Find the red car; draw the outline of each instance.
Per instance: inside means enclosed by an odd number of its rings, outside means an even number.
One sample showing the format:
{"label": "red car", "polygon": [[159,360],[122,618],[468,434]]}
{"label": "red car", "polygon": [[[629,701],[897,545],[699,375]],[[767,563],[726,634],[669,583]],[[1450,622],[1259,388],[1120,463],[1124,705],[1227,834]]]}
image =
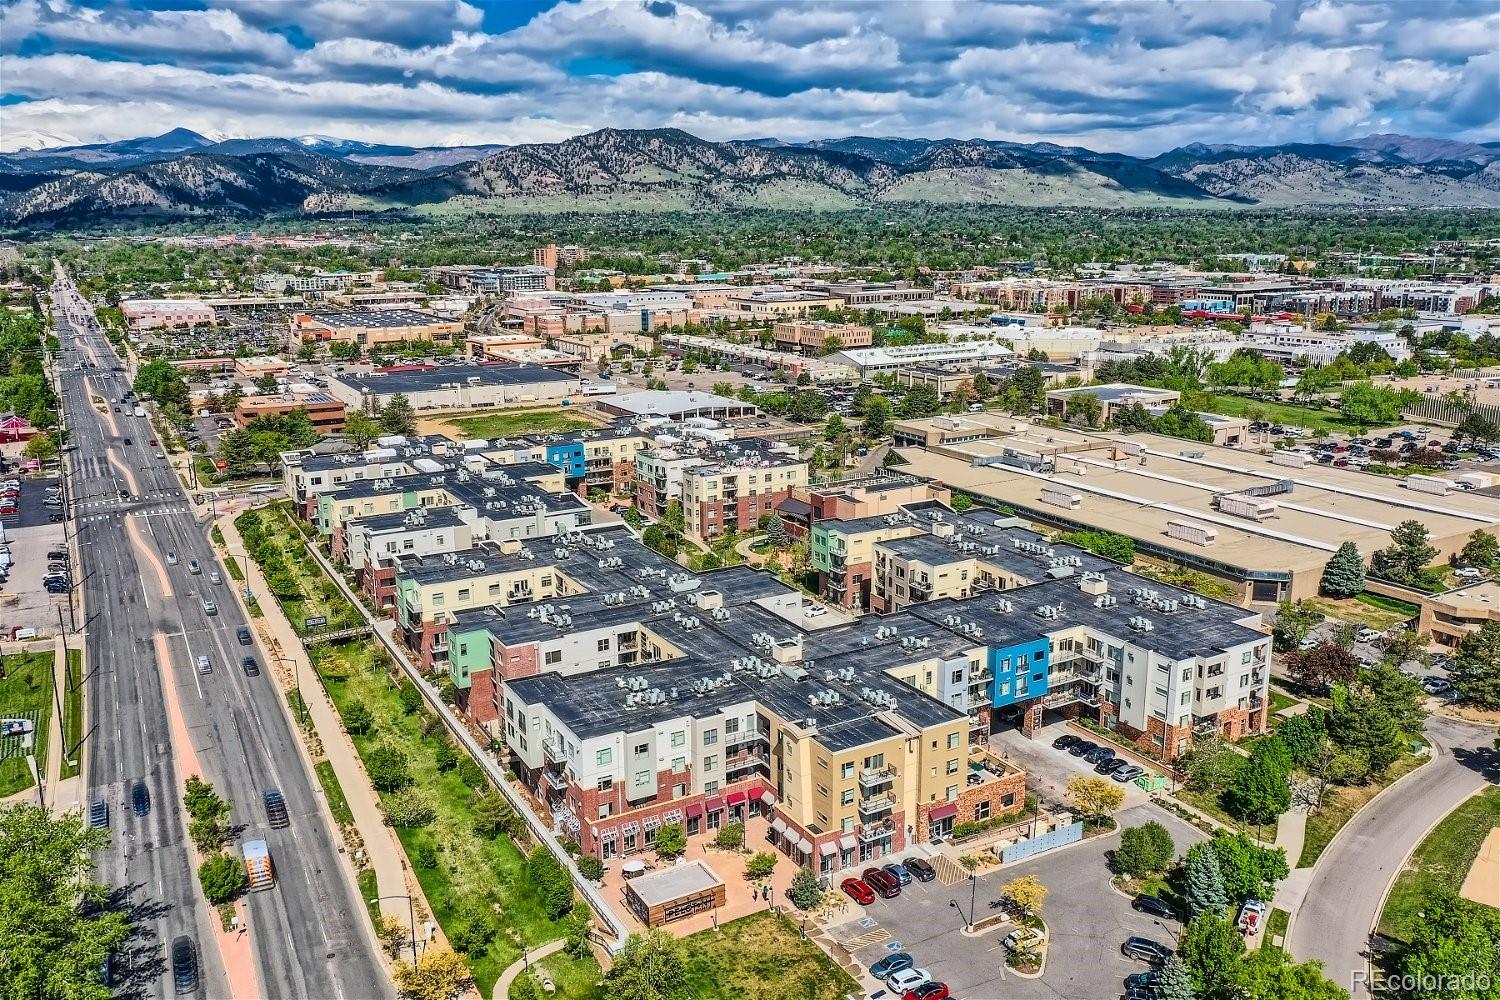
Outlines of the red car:
{"label": "red car", "polygon": [[881,868],[872,867],[863,871],[861,877],[864,882],[886,899],[895,898],[901,894],[901,888],[899,880]]}
{"label": "red car", "polygon": [[861,905],[871,905],[875,900],[876,896],[870,886],[860,879],[851,877],[844,880],[841,884],[841,889],[852,899]]}
{"label": "red car", "polygon": [[950,996],[950,991],[945,983],[937,982],[928,982],[909,991],[905,994],[903,1000],[947,1000]]}
{"label": "red car", "polygon": [[158,440],[153,438],[148,441],[149,445],[154,447],[158,445]]}

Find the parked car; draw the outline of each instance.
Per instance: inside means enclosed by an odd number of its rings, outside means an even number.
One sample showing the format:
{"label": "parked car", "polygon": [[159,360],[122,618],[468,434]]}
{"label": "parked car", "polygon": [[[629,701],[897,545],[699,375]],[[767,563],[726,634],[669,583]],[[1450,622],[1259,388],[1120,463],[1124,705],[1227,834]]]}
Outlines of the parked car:
{"label": "parked car", "polygon": [[910,885],[913,879],[911,874],[902,864],[893,862],[881,866],[883,870],[896,879],[901,886]]}
{"label": "parked car", "polygon": [[1157,964],[1164,962],[1173,954],[1172,950],[1159,943],[1147,938],[1136,936],[1130,936],[1121,944],[1121,952],[1124,956]]}
{"label": "parked car", "polygon": [[1147,773],[1144,768],[1132,763],[1126,762],[1124,766],[1116,768],[1109,776],[1117,782],[1125,783],[1137,780]]}
{"label": "parked car", "polygon": [[1099,748],[1097,744],[1085,739],[1080,739],[1068,748],[1067,752],[1074,757],[1082,757],[1086,754]]}
{"label": "parked car", "polygon": [[1054,749],[1066,750],[1079,741],[1081,737],[1071,734],[1063,734],[1053,741],[1052,745]]}
{"label": "parked car", "polygon": [[923,985],[907,991],[903,996],[903,1000],[947,1000],[950,996],[950,991],[946,984],[939,982],[929,982]]}
{"label": "parked car", "polygon": [[1445,678],[1436,676],[1429,676],[1422,681],[1421,685],[1424,691],[1432,695],[1442,695],[1450,692],[1453,688],[1452,682]]}
{"label": "parked car", "polygon": [[1113,760],[1115,757],[1114,749],[1103,746],[1099,746],[1093,750],[1089,751],[1082,755],[1082,759],[1087,763],[1096,764]]}
{"label": "parked car", "polygon": [[899,896],[901,892],[901,884],[895,877],[878,867],[872,867],[864,870],[861,874],[862,880],[883,898],[890,899]]}
{"label": "parked car", "polygon": [[861,905],[869,905],[874,903],[876,897],[874,891],[863,881],[857,878],[846,878],[841,884],[841,889],[852,899]]}
{"label": "parked car", "polygon": [[[870,966],[870,974],[878,979],[885,979],[896,973],[914,967],[914,957],[906,952],[898,952],[885,956]],[[851,879],[847,881],[858,881]]]}
{"label": "parked car", "polygon": [[1132,908],[1140,912],[1169,919],[1177,919],[1178,915],[1174,908],[1168,902],[1156,896],[1145,894],[1139,894],[1132,901]]}
{"label": "parked car", "polygon": [[206,675],[212,673],[212,666],[210,658],[206,655],[199,654],[196,658],[196,666],[198,674]]}
{"label": "parked car", "polygon": [[929,882],[934,880],[936,875],[935,870],[925,859],[913,857],[901,862],[907,871],[920,882]]}
{"label": "parked car", "polygon": [[913,967],[894,972],[887,980],[887,985],[891,990],[904,993],[914,990],[931,982],[931,976],[928,970]]}
{"label": "parked car", "polygon": [[1246,934],[1254,934],[1262,925],[1265,919],[1268,908],[1266,903],[1257,899],[1247,899],[1242,907],[1236,923],[1237,929]]}

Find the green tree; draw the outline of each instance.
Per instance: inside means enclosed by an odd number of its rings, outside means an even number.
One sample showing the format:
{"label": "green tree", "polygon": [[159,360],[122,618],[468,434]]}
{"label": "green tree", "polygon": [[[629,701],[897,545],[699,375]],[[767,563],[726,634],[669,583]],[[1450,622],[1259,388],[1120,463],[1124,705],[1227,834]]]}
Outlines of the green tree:
{"label": "green tree", "polygon": [[1226,893],[1232,903],[1252,898],[1269,899],[1274,893],[1275,885],[1290,874],[1284,848],[1264,848],[1244,833],[1218,830],[1211,843],[1219,865]]}
{"label": "green tree", "polygon": [[1089,427],[1096,427],[1100,425],[1102,414],[1102,404],[1096,394],[1080,392],[1067,397],[1064,416],[1070,422],[1082,424]]}
{"label": "green tree", "polygon": [[1114,864],[1119,871],[1133,878],[1140,879],[1154,873],[1165,871],[1173,859],[1175,848],[1170,834],[1162,824],[1154,820],[1140,826],[1127,828],[1122,832],[1121,841],[1114,853]]}
{"label": "green tree", "polygon": [[1350,598],[1363,591],[1365,586],[1365,567],[1356,545],[1351,541],[1343,541],[1325,566],[1321,581],[1321,588],[1324,593],[1336,598]]}
{"label": "green tree", "polygon": [[848,429],[841,416],[837,412],[828,416],[825,424],[824,433],[825,438],[831,441],[848,433]]}
{"label": "green tree", "polygon": [[1466,703],[1488,710],[1500,709],[1500,621],[1491,621],[1486,623],[1478,630],[1467,635],[1460,643],[1450,671],[1450,677]]}
{"label": "green tree", "polygon": [[1235,984],[1245,946],[1243,938],[1221,911],[1215,910],[1201,913],[1193,918],[1183,933],[1177,950],[1192,982],[1194,996],[1202,1000],[1237,1000]]}
{"label": "green tree", "polygon": [[372,731],[375,723],[373,712],[363,700],[355,699],[347,704],[344,714],[344,726],[351,734],[364,735]]}
{"label": "green tree", "polygon": [[55,437],[48,432],[35,435],[29,439],[23,449],[24,458],[42,463],[54,460],[59,455],[59,448]]}
{"label": "green tree", "polygon": [[1383,774],[1405,750],[1406,740],[1389,709],[1378,701],[1368,690],[1357,685],[1345,686],[1335,686],[1332,695],[1333,706],[1327,720],[1329,739],[1338,752],[1340,778],[1348,784],[1362,784]]}
{"label": "green tree", "polygon": [[1134,540],[1127,536],[1106,531],[1084,530],[1059,534],[1057,541],[1078,546],[1102,557],[1128,565],[1133,564],[1135,557],[1135,547]]}
{"label": "green tree", "polygon": [[1283,718],[1276,728],[1276,734],[1287,748],[1294,767],[1305,767],[1314,760],[1319,751],[1326,742],[1326,731],[1323,712],[1315,707],[1308,712]]}
{"label": "green tree", "polygon": [[420,708],[423,702],[422,695],[410,681],[403,679],[398,689],[398,700],[405,714],[413,714]]}
{"label": "green tree", "polygon": [[209,902],[216,905],[232,901],[242,895],[248,887],[248,876],[242,861],[225,853],[216,853],[200,864],[198,871],[201,888]]}
{"label": "green tree", "polygon": [[1408,520],[1400,523],[1391,533],[1392,545],[1376,552],[1372,558],[1371,569],[1376,576],[1399,583],[1416,583],[1423,578],[1425,569],[1437,555],[1437,549],[1430,545],[1427,528],[1420,520]]}
{"label": "green tree", "polygon": [[425,791],[416,788],[406,787],[384,797],[381,803],[387,819],[394,827],[405,829],[415,829],[427,826],[437,817],[434,803]]}
{"label": "green tree", "polygon": [[743,847],[745,833],[743,824],[737,822],[725,823],[720,827],[715,837],[716,846],[726,849],[738,849]]}
{"label": "green tree", "polygon": [[1469,537],[1459,555],[1458,562],[1463,565],[1484,570],[1500,569],[1500,540],[1482,529],[1476,529]]}
{"label": "green tree", "polygon": [[516,815],[513,809],[499,792],[489,792],[475,796],[472,801],[471,814],[475,832],[486,837],[494,837],[509,830],[516,821]]}
{"label": "green tree", "polygon": [[598,858],[587,854],[578,859],[577,865],[581,875],[586,879],[593,882],[601,882],[604,872],[604,863]]}
{"label": "green tree", "polygon": [[[1321,962],[1313,961],[1298,964],[1291,962],[1280,948],[1263,947],[1257,951],[1244,956],[1240,962],[1234,978],[1234,984],[1240,992],[1240,1000],[1348,1000],[1348,992],[1324,976]],[[1159,979],[1156,985],[1159,996],[1165,998]]]}
{"label": "green tree", "polygon": [[253,384],[257,393],[263,395],[272,395],[277,393],[280,387],[276,376],[271,374],[266,374],[256,378]]}
{"label": "green tree", "polygon": [[457,953],[447,948],[430,948],[416,959],[415,964],[404,961],[397,961],[391,973],[400,995],[408,1000],[453,1000],[472,986],[473,978],[463,960]]}
{"label": "green tree", "polygon": [[434,763],[440,773],[451,770],[459,764],[459,753],[451,743],[445,739],[440,741],[434,751]]}
{"label": "green tree", "polygon": [[1425,694],[1418,679],[1404,674],[1393,664],[1383,662],[1358,671],[1357,679],[1364,690],[1368,691],[1371,698],[1385,709],[1401,732],[1412,739],[1421,736],[1428,713],[1424,706]]}
{"label": "green tree", "polygon": [[1226,742],[1217,736],[1211,735],[1194,741],[1188,752],[1178,760],[1179,769],[1187,774],[1186,784],[1193,790],[1216,795],[1229,787],[1246,762],[1244,757]]}
{"label": "green tree", "polygon": [[866,404],[862,428],[863,433],[870,438],[882,438],[890,433],[891,404],[884,396],[872,396]]}
{"label": "green tree", "polygon": [[1420,397],[1415,393],[1408,390],[1398,390],[1385,386],[1378,386],[1366,381],[1344,386],[1340,394],[1340,407],[1343,417],[1351,422],[1363,425],[1381,425],[1395,423],[1400,419],[1403,407],[1414,404]]}
{"label": "green tree", "polygon": [[607,993],[616,1000],[687,1000],[693,993],[686,976],[687,966],[682,943],[658,928],[639,934],[631,934],[606,977]]}
{"label": "green tree", "polygon": [[1273,622],[1273,642],[1278,650],[1285,651],[1294,649],[1308,634],[1314,625],[1322,621],[1325,616],[1310,601],[1304,600],[1294,602],[1288,599],[1281,602]]}
{"label": "green tree", "polygon": [[184,806],[190,817],[188,832],[195,845],[201,853],[210,854],[221,850],[229,838],[230,833],[228,821],[231,806],[218,796],[212,786],[195,775],[185,781]]}
{"label": "green tree", "polygon": [[[1420,986],[1409,994],[1414,1000],[1494,1000],[1494,984],[1500,981],[1500,953],[1494,944],[1500,937],[1500,916],[1493,910],[1460,898],[1447,890],[1429,892],[1423,906],[1423,919],[1415,931],[1414,939],[1398,958],[1400,973]],[[1480,989],[1451,985],[1460,983],[1485,984]]]}
{"label": "green tree", "polygon": [[138,369],[132,387],[137,394],[153,399],[161,406],[173,405],[185,411],[189,402],[189,390],[181,372],[167,361],[159,359],[147,362]]}
{"label": "green tree", "polygon": [[93,853],[106,847],[110,838],[107,830],[89,828],[76,813],[53,818],[47,810],[27,804],[0,806],[0,943],[0,980],[5,998],[65,998],[69,1000],[108,1000],[112,991],[101,982],[99,972],[104,959],[124,945],[130,933],[124,910],[108,906],[109,888],[93,881]]}
{"label": "green tree", "polygon": [[374,418],[360,410],[355,410],[348,413],[345,419],[344,433],[356,449],[365,450],[382,432],[381,428]]}
{"label": "green tree", "polygon": [[1214,849],[1208,844],[1196,844],[1187,851],[1184,863],[1184,895],[1189,915],[1195,918],[1202,914],[1221,914],[1229,903],[1221,869]]}
{"label": "green tree", "polygon": [[749,859],[746,866],[747,875],[752,879],[763,879],[768,877],[773,873],[779,858],[774,852],[758,852]]}
{"label": "green tree", "polygon": [[657,854],[664,858],[674,858],[685,852],[687,844],[685,832],[681,824],[672,823],[660,827],[657,833],[655,847]]}
{"label": "green tree", "polygon": [[411,782],[407,755],[395,741],[387,739],[373,747],[366,758],[366,766],[371,782],[377,790],[389,792],[403,788]]}
{"label": "green tree", "polygon": [[1162,966],[1152,984],[1152,996],[1158,1000],[1195,1000],[1191,976],[1182,958],[1174,953]]}
{"label": "green tree", "polygon": [[767,542],[773,548],[779,550],[784,548],[791,543],[791,538],[781,517],[773,515],[767,527]]}
{"label": "green tree", "polygon": [[788,896],[795,907],[802,910],[813,910],[822,902],[823,893],[814,874],[810,868],[799,868],[793,877]]}
{"label": "green tree", "polygon": [[379,424],[386,433],[396,435],[409,435],[415,431],[415,413],[408,397],[403,393],[395,393],[380,412]]}
{"label": "green tree", "polygon": [[570,911],[573,905],[574,897],[570,876],[557,859],[545,845],[538,845],[528,855],[527,866],[530,882],[536,892],[549,919],[557,920]]}
{"label": "green tree", "polygon": [[1046,379],[1038,367],[1031,365],[1020,367],[1011,378],[1011,386],[1016,392],[1017,412],[1027,412],[1041,407],[1045,399]]}
{"label": "green tree", "polygon": [[941,403],[936,390],[930,386],[918,385],[910,388],[903,397],[899,410],[900,416],[904,419],[914,419],[932,416],[940,411]]}

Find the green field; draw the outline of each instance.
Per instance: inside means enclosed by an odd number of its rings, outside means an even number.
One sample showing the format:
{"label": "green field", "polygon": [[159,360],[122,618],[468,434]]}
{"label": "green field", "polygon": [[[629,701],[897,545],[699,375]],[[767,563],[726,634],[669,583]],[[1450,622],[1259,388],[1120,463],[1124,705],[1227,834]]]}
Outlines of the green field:
{"label": "green field", "polygon": [[1463,803],[1439,823],[1414,851],[1409,863],[1398,877],[1385,904],[1379,927],[1380,934],[1406,942],[1421,923],[1426,900],[1434,893],[1458,893],[1489,831],[1500,826],[1500,788],[1492,786]]}
{"label": "green field", "polygon": [[[49,714],[52,709],[52,683],[53,653],[29,651],[3,657],[3,676],[0,680],[0,718],[29,717],[35,724],[35,739],[34,752],[39,770],[45,771]],[[13,748],[7,739],[3,752],[17,754],[0,760],[0,796],[10,795],[30,787],[34,784],[31,772],[17,739]]]}
{"label": "green field", "polygon": [[795,925],[769,912],[761,912],[720,926],[719,931],[703,931],[684,940],[688,950],[687,982],[690,994],[699,1000],[777,1000],[794,997],[800,1000],[837,1000],[860,991],[857,983],[812,942],[801,939]]}
{"label": "green field", "polygon": [[354,819],[345,794],[331,763],[327,759],[315,763],[314,770],[326,797],[331,814],[341,826],[354,826]]}
{"label": "green field", "polygon": [[1205,393],[1201,399],[1195,394],[1193,402],[1199,409],[1228,416],[1266,420],[1273,423],[1302,427],[1317,433],[1346,432],[1360,425],[1346,423],[1338,409],[1318,408],[1275,402],[1269,402],[1232,395]]}
{"label": "green field", "polygon": [[[83,671],[81,650],[68,650],[68,687],[64,693],[63,734],[63,747],[64,757],[61,763],[60,777],[65,778],[76,776],[80,772],[82,730],[83,726]],[[70,752],[73,756],[71,760],[67,756]]]}
{"label": "green field", "polygon": [[468,437],[490,439],[534,433],[558,433],[595,428],[599,425],[594,421],[555,409],[521,411],[499,411],[455,418],[445,422]]}

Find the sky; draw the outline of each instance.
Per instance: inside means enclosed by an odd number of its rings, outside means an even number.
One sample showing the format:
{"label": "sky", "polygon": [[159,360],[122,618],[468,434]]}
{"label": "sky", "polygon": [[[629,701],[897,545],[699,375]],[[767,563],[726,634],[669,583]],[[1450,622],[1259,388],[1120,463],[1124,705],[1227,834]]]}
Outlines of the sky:
{"label": "sky", "polygon": [[1148,156],[1189,142],[1262,144],[1335,140],[1381,132],[1483,141],[1500,140],[1500,6],[1492,0],[1144,0],[911,0],[900,2],[737,0],[512,0],[0,0],[0,148],[113,140],[185,127],[214,136],[323,135],[414,145],[553,142],[600,128],[680,128],[709,139],[773,137],[793,141],[856,135],[1043,140]]}

